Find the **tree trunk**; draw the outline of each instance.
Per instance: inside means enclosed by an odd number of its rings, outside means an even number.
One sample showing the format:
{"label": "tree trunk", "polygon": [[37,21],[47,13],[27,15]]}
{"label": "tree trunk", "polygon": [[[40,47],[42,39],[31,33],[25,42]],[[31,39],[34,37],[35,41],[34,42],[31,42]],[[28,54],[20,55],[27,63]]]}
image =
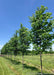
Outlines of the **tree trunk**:
{"label": "tree trunk", "polygon": [[42,70],[42,52],[40,50],[40,58],[41,70],[41,75],[43,75]]}
{"label": "tree trunk", "polygon": [[22,67],[24,71],[24,55],[23,53],[22,56],[22,65],[23,67]]}

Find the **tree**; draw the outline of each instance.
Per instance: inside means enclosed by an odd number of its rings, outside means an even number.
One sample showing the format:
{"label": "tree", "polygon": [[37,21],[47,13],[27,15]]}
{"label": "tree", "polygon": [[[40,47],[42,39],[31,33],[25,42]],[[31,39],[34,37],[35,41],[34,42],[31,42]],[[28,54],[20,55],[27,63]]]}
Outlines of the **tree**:
{"label": "tree", "polygon": [[31,53],[32,57],[34,55],[36,55],[36,51],[34,50],[32,50]]}
{"label": "tree", "polygon": [[37,50],[36,51],[36,55],[40,53],[38,52],[40,52],[38,47],[35,43],[33,49]]}
{"label": "tree", "polygon": [[8,58],[11,53],[11,47],[10,49],[11,46],[9,42],[5,44],[1,50],[1,54],[7,54],[8,56]]}
{"label": "tree", "polygon": [[18,31],[16,31],[14,35],[10,40],[9,43],[10,41],[11,47],[11,51],[12,51],[14,55],[14,60],[15,58],[15,57],[18,53],[19,49],[18,48],[18,39],[19,41],[18,35]]}
{"label": "tree", "polygon": [[15,50],[14,51],[14,55],[17,55],[18,49],[18,34],[17,36],[18,31],[16,31],[16,33],[14,35],[14,44]]}
{"label": "tree", "polygon": [[8,54],[9,52],[8,48],[9,50],[9,43],[6,43],[3,47],[1,51],[2,54]]}
{"label": "tree", "polygon": [[[52,25],[52,21],[51,18],[52,20],[51,14],[53,13],[47,12],[44,11],[48,9],[49,8],[42,6],[39,8],[38,7],[35,13],[31,18],[30,16],[30,21],[32,28],[31,27],[32,35],[33,35],[32,38],[33,43],[37,45],[38,49],[39,51],[40,49],[40,55],[41,69],[41,75],[42,75],[42,53],[50,44],[51,46],[51,42],[53,38]],[[52,34],[50,33],[51,31],[52,33]]]}
{"label": "tree", "polygon": [[18,32],[17,29],[14,35],[8,42],[9,43],[7,43],[3,46],[2,51],[1,49],[2,54],[9,54],[7,55],[12,54],[10,55],[14,54],[16,56],[20,50],[20,46],[19,39]]}
{"label": "tree", "polygon": [[51,46],[49,51],[51,55],[53,52],[52,47]]}
{"label": "tree", "polygon": [[[25,54],[27,49],[29,48],[30,40],[30,34],[27,28],[23,27],[22,23],[20,27],[21,27],[19,30],[19,39],[20,45],[20,49],[22,53],[22,59],[24,59],[24,54]],[[24,60],[22,60],[23,65],[24,64]]]}

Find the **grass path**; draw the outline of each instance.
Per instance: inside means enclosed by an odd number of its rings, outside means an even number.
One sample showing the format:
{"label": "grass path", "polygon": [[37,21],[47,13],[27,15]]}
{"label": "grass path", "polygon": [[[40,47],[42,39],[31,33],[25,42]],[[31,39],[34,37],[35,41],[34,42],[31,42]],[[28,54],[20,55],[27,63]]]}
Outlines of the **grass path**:
{"label": "grass path", "polygon": [[[24,64],[26,64],[30,66],[32,66],[41,70],[42,69],[38,66],[36,66],[30,63],[28,63],[25,61],[24,60]],[[49,73],[49,72],[53,74],[54,72],[50,70],[46,69],[43,67],[43,70]],[[18,60],[21,62],[22,64],[22,60]]]}
{"label": "grass path", "polygon": [[[12,57],[10,56],[9,58],[8,57],[0,57],[0,75],[7,75],[8,74],[8,75],[36,75],[37,73],[41,73],[40,66],[37,66],[41,64],[40,64],[38,59],[36,59],[36,56],[29,56],[29,57],[27,56],[24,57],[24,70],[22,69],[22,59],[21,59],[21,56],[17,56],[17,57],[16,56],[14,61],[14,56],[12,56]],[[54,61],[50,61],[53,60],[54,56],[51,56],[51,60],[49,59],[50,57],[48,55],[46,60],[46,57],[44,56],[44,59],[43,60],[44,62],[43,62],[43,75],[44,73],[47,73],[49,74],[51,73],[54,74],[54,67],[53,67]],[[49,61],[45,63],[45,61]],[[49,67],[45,67],[45,65]],[[37,57],[39,58],[38,56]],[[50,64],[48,65],[48,64]],[[36,59],[36,60],[35,60]],[[45,60],[44,59],[45,59]],[[47,59],[48,59],[48,60]],[[36,65],[35,64],[36,64]],[[52,65],[52,66],[51,65]],[[53,71],[52,71],[53,70]]]}
{"label": "grass path", "polygon": [[21,62],[18,60],[13,60],[10,58],[5,58],[7,57],[3,58],[7,61],[7,63],[11,65],[12,67],[9,66],[16,74],[17,75],[17,74],[22,75],[37,75],[35,74],[40,73],[40,70],[30,65],[24,64],[24,71],[22,67],[22,62]]}
{"label": "grass path", "polygon": [[[54,55],[43,55],[42,59],[43,61],[43,70],[49,73],[53,73],[54,75]],[[39,55],[35,55],[37,56],[24,56],[24,62],[28,64],[32,65],[40,69],[40,59]],[[21,56],[18,56],[15,58],[19,60],[22,61],[22,57]]]}
{"label": "grass path", "polygon": [[19,74],[13,67],[8,64],[8,66],[16,75],[20,75]]}
{"label": "grass path", "polygon": [[0,75],[4,75],[4,73],[1,63],[0,66]]}
{"label": "grass path", "polygon": [[1,72],[0,70],[1,75],[7,75],[8,72],[8,75],[9,75],[7,66],[6,65],[4,61],[3,62],[3,58],[2,60],[0,56],[0,66],[1,70],[0,68]]}
{"label": "grass path", "polygon": [[0,75],[20,75],[17,73],[16,72],[13,67],[8,64],[7,64],[6,60],[2,57],[0,57]]}

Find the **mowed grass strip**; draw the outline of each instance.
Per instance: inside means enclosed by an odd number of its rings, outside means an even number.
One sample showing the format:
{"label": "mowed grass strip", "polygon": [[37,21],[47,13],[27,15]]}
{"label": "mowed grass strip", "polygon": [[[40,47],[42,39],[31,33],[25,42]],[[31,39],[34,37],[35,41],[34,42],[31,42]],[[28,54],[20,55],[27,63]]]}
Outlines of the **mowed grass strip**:
{"label": "mowed grass strip", "polygon": [[[24,61],[25,63],[24,63],[24,70],[22,69],[22,56],[16,56],[15,58],[14,56],[11,57],[10,55],[9,58],[6,57],[6,58],[3,58],[8,65],[10,65],[11,68],[10,69],[12,69],[15,73],[17,75],[19,73],[19,75],[36,75],[37,73],[40,73],[42,71],[40,70],[40,58],[39,55],[36,55],[36,56],[24,56]],[[43,55],[43,59],[42,60],[43,60],[43,73],[49,73],[50,74],[52,72],[54,74],[54,66],[53,65],[54,65],[54,59],[53,58],[54,58],[54,55],[51,56],[51,55]],[[37,67],[37,65],[39,66]],[[14,59],[16,59],[14,60]],[[48,61],[48,62],[47,62]],[[38,67],[39,67],[39,68]],[[13,75],[13,74],[12,75]]]}
{"label": "mowed grass strip", "polygon": [[15,74],[14,73],[7,65],[7,63],[3,57],[0,57],[0,75],[17,75]]}
{"label": "mowed grass strip", "polygon": [[36,74],[41,72],[39,69],[29,65],[25,64],[24,65],[24,69],[21,67],[23,66],[22,63],[17,60],[17,61],[10,58],[5,58],[7,59],[3,58],[6,60],[7,64],[11,65],[15,70],[15,71],[19,73],[19,75],[36,75]]}
{"label": "mowed grass strip", "polygon": [[[53,73],[54,75],[54,54],[49,55],[51,54],[45,55],[46,54],[42,55],[43,66],[43,70],[45,70],[50,73]],[[34,55],[36,56],[24,56],[24,61],[28,63],[29,64],[30,63],[34,65],[35,66],[39,67],[40,69],[40,56],[38,55]],[[17,56],[16,59],[18,60],[22,60],[22,56]]]}
{"label": "mowed grass strip", "polygon": [[4,75],[4,71],[2,67],[1,62],[0,63],[0,75]]}
{"label": "mowed grass strip", "polygon": [[[40,70],[40,65],[39,66],[37,66],[38,64],[35,65],[30,62],[28,63],[25,59],[25,57],[28,57],[27,60],[29,61],[28,58],[29,58],[29,56],[24,56],[24,70],[22,71],[22,56],[16,56],[16,57],[12,56],[12,58],[11,58],[11,56],[8,57],[10,58],[11,61],[12,61],[12,64],[14,62],[15,65],[14,66],[15,68],[19,73],[22,73],[23,75],[26,75],[27,74],[30,75],[31,72],[34,75],[41,72],[42,71]],[[43,68],[43,73],[51,73],[51,71],[44,68]],[[31,55],[30,57],[32,57]],[[31,58],[30,59],[32,61]],[[13,60],[11,60],[11,59],[13,59]],[[15,59],[15,61],[13,61]],[[33,59],[34,59],[34,56]],[[39,57],[38,57],[39,58]],[[39,61],[39,60],[38,60]],[[37,62],[36,62],[37,63]],[[40,62],[39,63],[40,63]]]}

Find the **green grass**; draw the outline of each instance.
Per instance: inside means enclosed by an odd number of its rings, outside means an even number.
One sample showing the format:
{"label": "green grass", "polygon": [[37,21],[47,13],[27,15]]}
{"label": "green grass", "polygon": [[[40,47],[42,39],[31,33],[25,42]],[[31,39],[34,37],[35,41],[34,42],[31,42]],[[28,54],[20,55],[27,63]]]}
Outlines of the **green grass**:
{"label": "green grass", "polygon": [[[42,55],[43,66],[43,70],[45,70],[50,73],[54,73],[54,55]],[[24,61],[27,61],[25,62],[30,63],[34,65],[35,66],[41,67],[40,66],[40,56],[38,55],[34,56],[24,56]],[[22,60],[22,57],[21,56],[17,56],[17,59]]]}
{"label": "green grass", "polygon": [[7,64],[11,65],[15,70],[15,71],[19,73],[19,75],[37,75],[35,74],[40,72],[40,70],[34,67],[30,66],[26,64],[24,64],[24,71],[22,67],[23,66],[21,62],[17,61],[12,59],[12,60],[9,58],[10,59],[6,58],[7,59],[3,58],[6,60]]}
{"label": "green grass", "polygon": [[16,75],[7,65],[7,63],[4,58],[0,57],[0,75]]}
{"label": "green grass", "polygon": [[[15,60],[14,61],[14,57],[13,55],[11,59],[11,55],[9,58],[5,57],[0,57],[0,75],[8,75],[6,74],[11,75],[38,75],[36,74],[41,72],[40,67],[40,59],[39,55],[35,55],[37,56],[24,56],[24,71],[22,68],[22,56],[16,56]],[[43,73],[50,73],[48,74],[53,73],[54,73],[54,55],[44,55],[42,56],[43,60],[42,58],[43,62]],[[25,63],[25,61],[26,61],[26,62]]]}

